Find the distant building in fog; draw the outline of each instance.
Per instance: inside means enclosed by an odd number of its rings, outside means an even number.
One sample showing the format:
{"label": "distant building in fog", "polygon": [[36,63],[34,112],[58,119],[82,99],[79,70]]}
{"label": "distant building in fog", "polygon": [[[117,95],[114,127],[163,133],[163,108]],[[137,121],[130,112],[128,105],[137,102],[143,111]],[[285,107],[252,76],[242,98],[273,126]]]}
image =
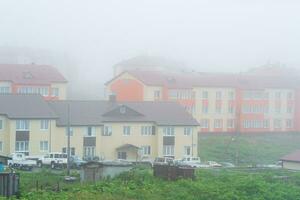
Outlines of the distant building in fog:
{"label": "distant building in fog", "polygon": [[61,73],[55,68],[51,66],[30,64],[31,65],[15,64],[0,64],[0,94],[5,94],[9,93],[14,94],[38,94],[42,95],[45,99],[50,100],[62,100],[66,99],[66,91],[67,81]]}
{"label": "distant building in fog", "polygon": [[[176,101],[186,108],[198,121],[201,125],[201,132],[205,133],[240,132],[287,132],[300,131],[300,77],[293,74],[266,74],[266,68],[262,68],[248,73],[236,74],[206,73],[185,73],[150,70],[127,70],[116,76],[106,84],[108,94],[112,93],[116,94],[118,101]],[[272,68],[274,73],[276,68]]]}

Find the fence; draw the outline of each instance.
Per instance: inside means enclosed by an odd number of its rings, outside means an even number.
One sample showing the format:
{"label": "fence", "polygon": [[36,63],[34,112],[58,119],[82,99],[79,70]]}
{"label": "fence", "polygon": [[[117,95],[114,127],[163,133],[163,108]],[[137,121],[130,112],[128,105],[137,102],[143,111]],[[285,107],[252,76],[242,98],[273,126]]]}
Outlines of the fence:
{"label": "fence", "polygon": [[167,165],[155,165],[154,164],[153,169],[154,176],[162,178],[168,180],[175,180],[179,178],[187,178],[194,179],[195,177],[195,169],[193,168],[183,167]]}
{"label": "fence", "polygon": [[2,196],[9,197],[14,195],[18,195],[19,190],[20,176],[18,173],[0,173],[0,196]]}

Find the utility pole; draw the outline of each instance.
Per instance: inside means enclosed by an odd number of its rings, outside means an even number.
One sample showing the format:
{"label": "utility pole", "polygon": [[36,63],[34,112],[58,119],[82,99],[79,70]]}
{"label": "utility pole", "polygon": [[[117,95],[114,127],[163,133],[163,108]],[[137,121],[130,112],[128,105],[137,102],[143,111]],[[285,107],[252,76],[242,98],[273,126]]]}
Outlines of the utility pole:
{"label": "utility pole", "polygon": [[67,135],[68,133],[67,138],[67,174],[69,177],[70,173],[70,131],[71,133],[70,128],[70,105],[68,101],[67,106]]}

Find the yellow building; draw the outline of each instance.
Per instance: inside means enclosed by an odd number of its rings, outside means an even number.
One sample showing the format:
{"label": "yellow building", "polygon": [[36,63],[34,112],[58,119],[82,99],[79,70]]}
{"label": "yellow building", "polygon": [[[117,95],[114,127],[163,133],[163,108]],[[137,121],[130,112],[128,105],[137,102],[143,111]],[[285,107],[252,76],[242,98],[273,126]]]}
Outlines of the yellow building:
{"label": "yellow building", "polygon": [[171,102],[128,102],[120,104],[116,102],[113,98],[108,101],[54,101],[46,102],[41,96],[35,95],[0,95],[0,155],[8,155],[14,152],[23,152],[29,155],[41,155],[50,152],[66,152],[67,142],[67,130],[68,124],[70,124],[71,140],[71,154],[83,157],[97,157],[109,160],[116,159],[139,160],[144,159],[151,160],[158,156],[168,156],[176,158],[181,158],[185,156],[197,156],[197,143],[198,125],[197,121],[178,104]]}

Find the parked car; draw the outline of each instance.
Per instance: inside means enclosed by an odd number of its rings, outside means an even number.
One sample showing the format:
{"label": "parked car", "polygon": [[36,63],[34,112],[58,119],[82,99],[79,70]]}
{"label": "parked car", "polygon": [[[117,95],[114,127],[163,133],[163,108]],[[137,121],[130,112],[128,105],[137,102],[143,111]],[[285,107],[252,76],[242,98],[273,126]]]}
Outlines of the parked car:
{"label": "parked car", "polygon": [[209,161],[207,162],[210,167],[222,167],[222,165],[214,161]]}
{"label": "parked car", "polygon": [[50,153],[45,155],[39,156],[28,156],[27,159],[33,160],[37,162],[37,166],[40,167],[45,166],[43,165],[50,166],[52,169],[60,167],[65,167],[67,164],[67,157],[68,157],[66,153],[56,152],[52,152]]}
{"label": "parked car", "polygon": [[229,162],[221,162],[220,165],[221,163],[222,167],[227,168],[234,168],[235,166],[235,165]]}
{"label": "parked car", "polygon": [[153,163],[153,165],[174,165],[174,159],[169,157],[156,157]]}
{"label": "parked car", "polygon": [[70,159],[70,163],[71,167],[76,169],[80,169],[83,164],[87,163],[87,161],[85,161],[79,157],[77,156],[71,156]]}
{"label": "parked car", "polygon": [[186,157],[184,158],[178,162],[178,165],[182,166],[195,167],[195,168],[200,167],[201,163],[200,157]]}
{"label": "parked car", "polygon": [[8,160],[8,165],[9,167],[24,170],[31,170],[32,168],[37,166],[37,162],[34,160],[27,160],[25,154],[23,153],[13,153],[11,156],[12,159],[10,160]]}

